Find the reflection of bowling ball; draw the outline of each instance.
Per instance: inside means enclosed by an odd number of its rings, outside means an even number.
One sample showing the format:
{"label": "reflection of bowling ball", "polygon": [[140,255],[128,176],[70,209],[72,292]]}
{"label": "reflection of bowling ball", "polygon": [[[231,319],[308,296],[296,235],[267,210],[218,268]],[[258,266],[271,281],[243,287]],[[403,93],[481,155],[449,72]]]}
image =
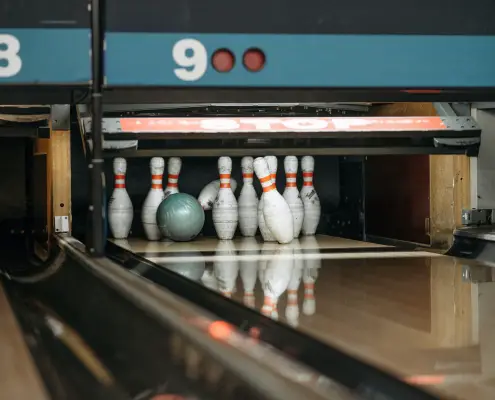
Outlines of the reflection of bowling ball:
{"label": "reflection of bowling ball", "polygon": [[177,193],[169,196],[159,205],[157,212],[157,223],[162,235],[175,241],[189,241],[195,238],[201,231],[203,227],[205,219],[204,211],[197,199],[188,194],[182,193]]}
{"label": "reflection of bowling ball", "polygon": [[[188,262],[167,263],[159,264],[166,268],[193,281],[199,281],[203,275],[205,268],[205,261],[192,261]],[[196,253],[195,256],[201,256],[201,253]],[[193,253],[188,252],[187,255],[192,255]]]}

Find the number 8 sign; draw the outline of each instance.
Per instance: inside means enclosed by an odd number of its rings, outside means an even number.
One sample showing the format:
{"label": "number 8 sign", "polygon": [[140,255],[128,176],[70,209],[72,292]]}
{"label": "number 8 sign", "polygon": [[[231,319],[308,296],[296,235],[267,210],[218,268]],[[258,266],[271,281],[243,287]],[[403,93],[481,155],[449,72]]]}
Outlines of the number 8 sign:
{"label": "number 8 sign", "polygon": [[19,55],[20,47],[20,43],[18,39],[14,36],[7,34],[0,34],[0,78],[8,78],[17,75],[20,71],[22,67],[22,61]]}
{"label": "number 8 sign", "polygon": [[180,79],[184,81],[195,81],[200,79],[206,72],[208,65],[208,59],[207,50],[201,42],[195,39],[187,38],[175,43],[172,50],[173,59],[175,63],[180,68],[175,68],[174,71],[175,75]]}

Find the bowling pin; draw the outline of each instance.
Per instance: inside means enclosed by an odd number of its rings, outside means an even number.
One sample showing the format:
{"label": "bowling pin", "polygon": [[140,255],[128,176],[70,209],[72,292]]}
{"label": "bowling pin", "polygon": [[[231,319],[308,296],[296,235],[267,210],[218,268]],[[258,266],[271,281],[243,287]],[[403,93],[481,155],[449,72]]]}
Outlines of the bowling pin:
{"label": "bowling pin", "polygon": [[[304,261],[303,279],[304,287],[303,314],[310,316],[314,314],[316,309],[315,292],[315,284],[318,277],[319,268],[321,267],[321,258],[309,258]],[[319,246],[314,236],[306,236],[301,238],[300,242],[303,253],[315,254],[315,249],[319,254]]]}
{"label": "bowling pin", "polygon": [[167,185],[164,192],[164,197],[165,199],[172,194],[179,193],[178,184],[178,180],[181,169],[182,163],[180,157],[171,157],[168,161],[168,176]]}
{"label": "bowling pin", "polygon": [[287,202],[291,210],[293,218],[294,238],[299,237],[304,218],[304,206],[299,192],[297,189],[296,179],[298,167],[298,161],[296,156],[287,156],[284,160],[284,166],[286,177],[286,186],[283,195],[284,198]]}
{"label": "bowling pin", "polygon": [[[264,218],[263,212],[262,211],[264,206],[263,197],[264,199],[263,192],[258,206],[258,221],[260,232],[262,236],[264,241],[276,241],[276,239],[269,229],[266,225]],[[268,164],[268,168],[270,172],[270,176],[272,180],[276,191],[276,178],[277,166],[278,162],[276,156],[266,156],[264,158]]]}
{"label": "bowling pin", "polygon": [[108,203],[108,218],[111,232],[115,239],[125,239],[128,237],[131,227],[133,219],[133,205],[125,187],[125,180],[127,165],[125,158],[114,158],[113,165],[113,169],[115,180],[114,189]]}
{"label": "bowling pin", "polygon": [[273,256],[268,262],[261,276],[264,295],[264,301],[261,311],[263,315],[270,317],[275,320],[278,320],[278,308],[277,306],[279,297],[286,291],[289,284],[293,268],[292,251],[290,245],[279,245]]}
{"label": "bowling pin", "polygon": [[285,313],[286,319],[289,325],[296,327],[298,325],[299,317],[298,292],[301,281],[304,266],[304,262],[302,258],[300,246],[298,238],[294,240],[291,244],[292,245],[294,254],[293,267],[287,290],[287,303]]}
{"label": "bowling pin", "polygon": [[155,157],[150,160],[151,178],[151,188],[143,204],[142,211],[142,221],[146,236],[150,240],[159,240],[161,236],[160,230],[157,225],[156,214],[158,207],[164,199],[164,193],[162,183],[164,168],[164,159],[160,157]]}
{"label": "bowling pin", "polygon": [[214,261],[214,272],[217,279],[218,289],[220,293],[226,297],[230,298],[235,291],[236,282],[239,271],[238,262],[236,258],[236,250],[233,242],[229,240],[220,240],[216,248],[216,253],[223,258],[220,260]]}
{"label": "bowling pin", "polygon": [[254,162],[254,169],[256,174],[262,185],[264,198],[263,203],[263,216],[267,227],[278,242],[283,244],[292,242],[293,237],[293,220],[291,211],[288,204],[280,193],[276,189],[275,185],[272,180],[268,169],[268,165],[265,159],[259,157]]}
{"label": "bowling pin", "polygon": [[303,174],[303,187],[300,193],[304,207],[304,218],[302,228],[303,235],[314,235],[319,223],[321,212],[321,207],[319,198],[313,185],[314,159],[312,156],[304,156],[301,161],[301,167]]}
{"label": "bowling pin", "polygon": [[220,178],[220,188],[218,192],[218,195],[213,205],[213,210],[212,214],[213,222],[217,235],[222,240],[229,240],[233,238],[237,227],[239,215],[238,214],[238,205],[233,191],[231,190],[230,179],[232,168],[232,161],[230,157],[220,157],[218,161],[218,166]]}
{"label": "bowling pin", "polygon": [[[206,185],[201,191],[198,197],[198,200],[204,210],[211,210],[214,202],[218,194],[220,186],[220,180],[215,180]],[[237,187],[237,182],[232,177],[230,181],[232,192],[236,192],[235,191]]]}
{"label": "bowling pin", "polygon": [[[250,308],[255,308],[255,303],[254,290],[256,283],[258,271],[258,261],[254,260],[242,260],[240,263],[240,273],[244,291],[243,304]],[[241,239],[239,247],[239,255],[255,255],[259,253],[259,246],[255,238],[251,237],[245,237]]]}
{"label": "bowling pin", "polygon": [[258,226],[258,203],[259,203],[257,195],[253,185],[253,177],[254,173],[253,164],[253,157],[243,157],[241,161],[243,180],[244,183],[238,199],[239,217],[239,226],[242,236],[249,237],[255,236]]}

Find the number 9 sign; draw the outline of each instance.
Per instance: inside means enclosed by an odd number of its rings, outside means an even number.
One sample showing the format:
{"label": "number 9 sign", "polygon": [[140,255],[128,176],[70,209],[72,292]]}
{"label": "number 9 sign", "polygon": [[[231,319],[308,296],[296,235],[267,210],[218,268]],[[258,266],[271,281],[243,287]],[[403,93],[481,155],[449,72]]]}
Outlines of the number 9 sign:
{"label": "number 9 sign", "polygon": [[175,68],[174,71],[175,75],[180,79],[184,81],[195,81],[201,78],[206,72],[208,65],[208,61],[207,50],[201,42],[195,39],[186,38],[188,39],[183,39],[175,43],[172,52],[173,59],[175,63],[180,68]]}
{"label": "number 9 sign", "polygon": [[18,39],[14,36],[7,34],[0,34],[0,78],[8,78],[17,75],[20,71],[22,67],[22,61],[19,55],[20,47],[20,43]]}

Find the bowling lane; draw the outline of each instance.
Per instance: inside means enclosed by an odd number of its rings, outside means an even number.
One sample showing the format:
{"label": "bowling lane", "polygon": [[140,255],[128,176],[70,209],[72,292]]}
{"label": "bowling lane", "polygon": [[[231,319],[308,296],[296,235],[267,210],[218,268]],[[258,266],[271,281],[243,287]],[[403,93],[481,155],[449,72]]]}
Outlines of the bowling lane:
{"label": "bowling lane", "polygon": [[209,238],[201,238],[191,243],[149,242],[134,240],[119,244],[140,253],[155,263],[174,271],[283,323],[339,348],[354,356],[386,370],[406,381],[422,386],[439,394],[464,399],[495,399],[495,346],[491,337],[495,337],[495,282],[473,283],[463,278],[463,265],[473,265],[477,268],[489,268],[479,264],[426,252],[403,252],[393,248],[362,242],[325,236],[317,236],[312,238],[302,238],[289,246],[263,242],[250,238],[238,238],[232,241],[219,241]]}
{"label": "bowling lane", "polygon": [[[109,239],[114,243],[137,254],[143,255],[151,259],[158,259],[161,257],[183,257],[192,252],[201,254],[206,257],[215,255],[222,251],[219,247],[219,239],[212,237],[199,236],[193,242],[176,242],[165,240],[153,242],[137,238],[132,238],[124,240]],[[343,251],[362,251],[391,250],[393,249],[389,246],[343,238],[324,235],[317,235],[313,237],[302,237],[298,242],[292,244],[307,252],[331,253]],[[272,254],[281,248],[277,242],[263,242],[261,238],[250,238],[236,237],[232,241],[228,241],[232,244],[230,251],[238,255],[247,254],[247,252],[255,252],[256,255],[263,254]]]}
{"label": "bowling lane", "polygon": [[0,357],[0,382],[2,393],[1,398],[8,399],[35,399],[44,400],[49,398],[38,371],[24,340],[23,334],[17,322],[6,295],[2,284],[0,282],[0,353],[3,357]]}

